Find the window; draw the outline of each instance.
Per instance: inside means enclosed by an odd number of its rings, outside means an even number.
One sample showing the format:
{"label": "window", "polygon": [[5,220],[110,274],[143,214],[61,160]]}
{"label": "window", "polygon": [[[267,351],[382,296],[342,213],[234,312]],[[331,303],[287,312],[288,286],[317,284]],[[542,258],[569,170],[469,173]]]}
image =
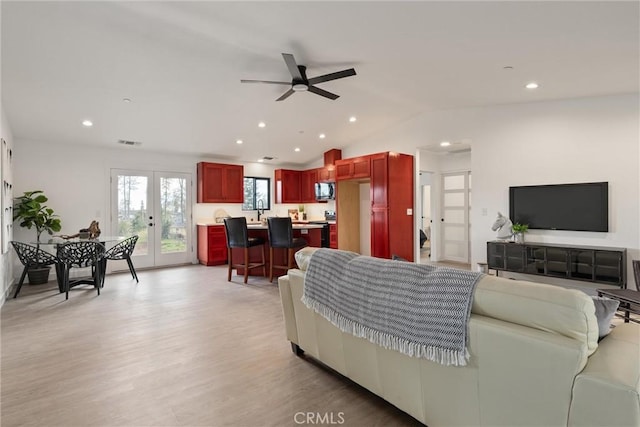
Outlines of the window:
{"label": "window", "polygon": [[244,177],[244,200],[242,210],[248,211],[260,209],[269,210],[270,208],[270,178],[250,177]]}

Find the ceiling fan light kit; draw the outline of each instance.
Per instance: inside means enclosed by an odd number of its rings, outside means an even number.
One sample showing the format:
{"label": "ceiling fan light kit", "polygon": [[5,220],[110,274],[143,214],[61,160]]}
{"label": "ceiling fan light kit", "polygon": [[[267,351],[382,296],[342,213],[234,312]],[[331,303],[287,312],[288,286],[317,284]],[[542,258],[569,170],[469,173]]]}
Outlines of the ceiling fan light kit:
{"label": "ceiling fan light kit", "polygon": [[291,82],[268,81],[260,80],[241,80],[241,83],[257,83],[270,84],[287,85],[291,88],[275,101],[281,101],[289,97],[295,92],[299,92],[308,91],[332,100],[336,99],[340,96],[314,86],[316,84],[356,75],[355,69],[352,68],[311,78],[307,78],[306,73],[306,66],[297,64],[293,55],[291,54],[282,53],[283,58],[292,77]]}

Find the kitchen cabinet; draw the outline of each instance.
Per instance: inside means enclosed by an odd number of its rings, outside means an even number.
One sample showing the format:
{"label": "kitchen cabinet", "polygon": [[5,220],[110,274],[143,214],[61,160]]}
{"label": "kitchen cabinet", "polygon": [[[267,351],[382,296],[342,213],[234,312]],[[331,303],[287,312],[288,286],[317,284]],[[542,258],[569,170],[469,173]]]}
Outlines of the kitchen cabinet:
{"label": "kitchen cabinet", "polygon": [[317,170],[317,182],[328,182],[332,183],[335,182],[335,166],[325,166],[327,167],[319,168]]}
{"label": "kitchen cabinet", "polygon": [[300,176],[300,203],[316,203],[315,190],[315,184],[317,181],[317,169],[310,169],[312,170],[301,171]]}
{"label": "kitchen cabinet", "polygon": [[301,171],[284,169],[278,169],[274,171],[275,177],[275,183],[276,203],[300,203],[301,199]]}
{"label": "kitchen cabinet", "polygon": [[243,166],[239,165],[222,164],[216,163],[201,162],[197,164],[197,203],[243,203],[244,193],[244,173]]}
{"label": "kitchen cabinet", "polygon": [[[362,217],[370,218],[370,252],[373,257],[391,258],[393,254],[413,262],[415,237],[414,228],[413,204],[414,188],[414,171],[413,156],[404,154],[386,152],[367,156],[369,167],[369,179],[356,178],[337,180],[337,197],[336,202],[338,226],[340,231],[337,236],[339,248],[361,253],[360,224]],[[360,192],[360,185],[369,182],[370,215],[361,215]],[[339,165],[343,160],[336,162],[337,169]]]}
{"label": "kitchen cabinet", "polygon": [[335,175],[336,181],[352,179],[370,178],[370,156],[363,156],[354,158],[338,160],[335,161]]}
{"label": "kitchen cabinet", "polygon": [[329,224],[329,247],[333,249],[338,249],[338,236],[337,225],[335,224]]}
{"label": "kitchen cabinet", "polygon": [[198,235],[198,259],[201,264],[209,266],[214,265],[221,265],[227,263],[227,249],[225,229],[223,224],[215,225],[197,225]]}

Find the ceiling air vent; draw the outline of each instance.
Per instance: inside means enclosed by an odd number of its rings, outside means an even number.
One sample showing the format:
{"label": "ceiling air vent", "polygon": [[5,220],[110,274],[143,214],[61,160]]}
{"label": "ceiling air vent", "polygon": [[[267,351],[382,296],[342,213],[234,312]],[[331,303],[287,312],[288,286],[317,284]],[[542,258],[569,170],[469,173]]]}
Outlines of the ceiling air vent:
{"label": "ceiling air vent", "polygon": [[268,161],[273,160],[276,158],[268,156],[264,156],[263,159],[263,160]]}
{"label": "ceiling air vent", "polygon": [[143,144],[141,142],[126,140],[121,140],[123,139],[117,141],[119,142],[117,143],[130,146],[139,146]]}

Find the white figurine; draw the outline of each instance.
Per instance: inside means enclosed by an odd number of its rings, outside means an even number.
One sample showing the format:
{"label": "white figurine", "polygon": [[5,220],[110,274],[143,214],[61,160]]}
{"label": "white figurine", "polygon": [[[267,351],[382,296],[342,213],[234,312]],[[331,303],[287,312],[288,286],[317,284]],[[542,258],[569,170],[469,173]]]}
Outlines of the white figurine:
{"label": "white figurine", "polygon": [[510,219],[504,216],[498,211],[498,216],[492,227],[491,226],[492,231],[497,231],[497,239],[502,240],[508,240],[512,238],[513,234],[512,227],[513,223]]}

